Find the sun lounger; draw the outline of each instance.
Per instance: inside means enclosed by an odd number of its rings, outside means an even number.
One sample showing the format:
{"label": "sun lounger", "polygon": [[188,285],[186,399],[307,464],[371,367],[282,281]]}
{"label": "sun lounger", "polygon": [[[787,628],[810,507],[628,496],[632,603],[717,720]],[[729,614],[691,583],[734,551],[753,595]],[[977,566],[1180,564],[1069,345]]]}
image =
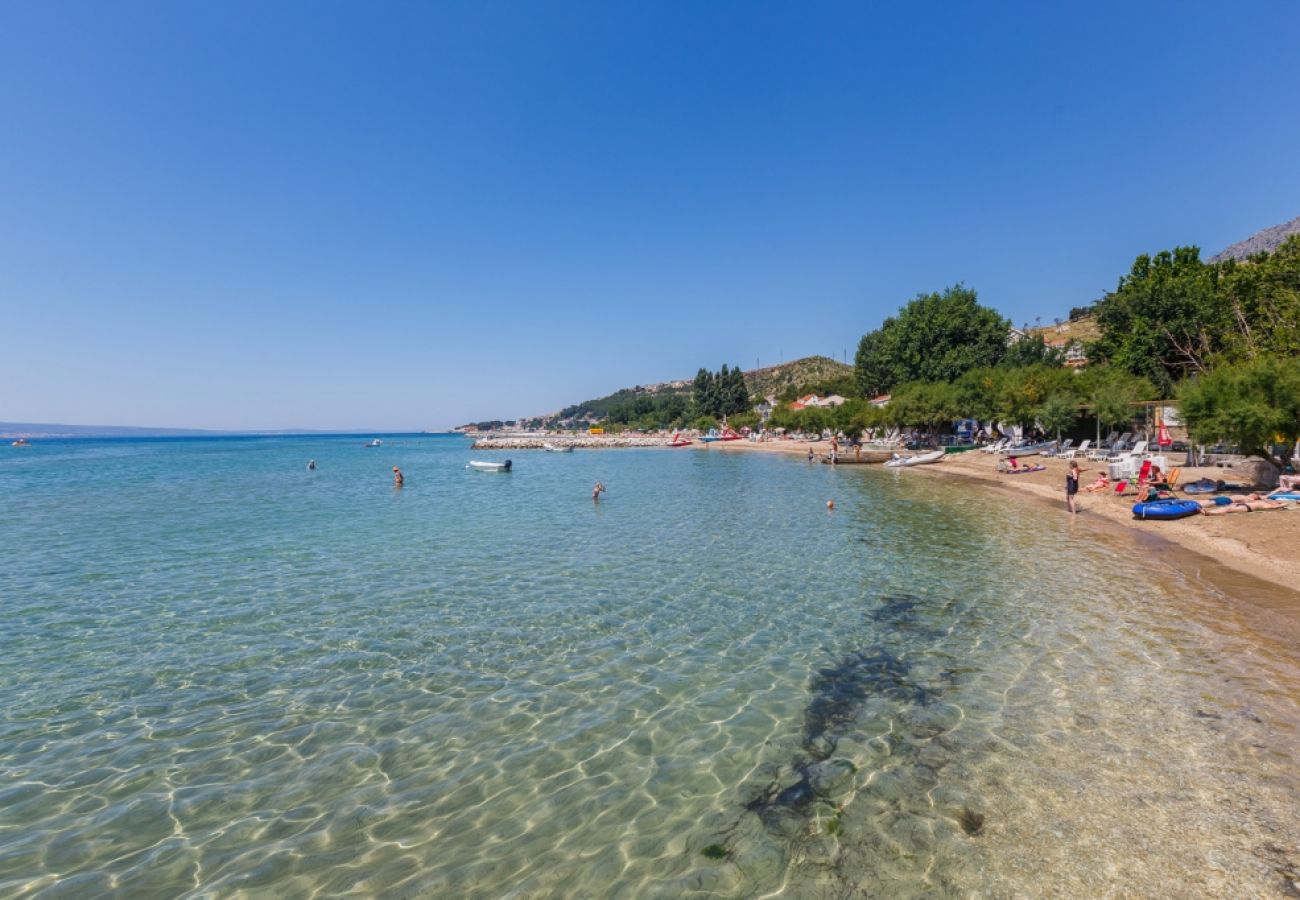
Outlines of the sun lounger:
{"label": "sun lounger", "polygon": [[1116,436],[1113,431],[1111,436],[1094,450],[1087,455],[1088,460],[1102,461],[1120,451],[1126,445],[1131,433],[1125,433],[1121,436]]}
{"label": "sun lounger", "polygon": [[1058,457],[1062,459],[1074,459],[1081,455],[1085,456],[1091,443],[1091,439],[1085,439],[1077,448],[1064,448],[1058,453]]}

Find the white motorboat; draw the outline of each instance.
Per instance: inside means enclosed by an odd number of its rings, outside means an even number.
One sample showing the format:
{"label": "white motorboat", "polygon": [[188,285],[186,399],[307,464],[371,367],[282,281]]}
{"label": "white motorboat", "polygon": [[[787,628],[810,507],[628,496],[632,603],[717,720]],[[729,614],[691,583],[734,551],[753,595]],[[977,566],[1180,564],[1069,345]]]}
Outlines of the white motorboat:
{"label": "white motorboat", "polygon": [[363,446],[370,448],[377,448],[382,446],[382,441],[376,438]]}
{"label": "white motorboat", "polygon": [[885,467],[907,467],[937,463],[943,460],[946,454],[943,448],[925,453],[904,457],[897,457],[885,463]]}
{"label": "white motorboat", "polygon": [[509,459],[500,462],[472,460],[468,463],[467,468],[473,468],[481,471],[502,472],[509,472],[513,466]]}
{"label": "white motorboat", "polygon": [[559,445],[551,443],[543,443],[543,449],[549,452],[568,453],[573,452],[574,446],[570,444]]}

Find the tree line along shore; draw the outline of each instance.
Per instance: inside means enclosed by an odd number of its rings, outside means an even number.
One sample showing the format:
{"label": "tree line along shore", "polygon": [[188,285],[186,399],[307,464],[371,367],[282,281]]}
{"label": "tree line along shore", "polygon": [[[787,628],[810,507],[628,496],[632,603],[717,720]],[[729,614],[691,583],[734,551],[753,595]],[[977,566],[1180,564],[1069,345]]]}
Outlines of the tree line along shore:
{"label": "tree line along shore", "polygon": [[[1281,471],[1288,468],[1300,434],[1300,235],[1293,235],[1272,252],[1206,262],[1194,246],[1138,256],[1116,287],[1094,303],[1070,310],[1070,321],[1033,329],[1017,329],[997,311],[980,303],[975,289],[960,284],[914,298],[859,340],[852,368],[820,358],[814,375],[784,384],[779,395],[755,396],[752,374],[725,365],[716,373],[702,368],[693,380],[618,394],[520,424],[540,429],[602,427],[612,446],[634,433],[730,427],[811,433],[838,432],[852,439],[897,430],[935,441],[954,433],[959,422],[974,420],[996,430],[1040,430],[1056,438],[1127,430],[1154,408],[1175,408],[1191,442],[1264,459]],[[837,394],[834,405],[803,405],[796,400],[802,394]]]}

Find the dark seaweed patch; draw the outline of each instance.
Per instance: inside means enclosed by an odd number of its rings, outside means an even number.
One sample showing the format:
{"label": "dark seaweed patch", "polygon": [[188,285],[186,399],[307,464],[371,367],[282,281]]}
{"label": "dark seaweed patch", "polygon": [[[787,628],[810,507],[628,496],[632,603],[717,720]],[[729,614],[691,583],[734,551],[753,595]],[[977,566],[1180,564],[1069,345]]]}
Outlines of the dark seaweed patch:
{"label": "dark seaweed patch", "polygon": [[[940,690],[917,682],[912,675],[912,666],[901,656],[880,644],[866,650],[847,653],[833,664],[818,669],[809,682],[810,699],[805,709],[800,755],[792,760],[786,777],[776,777],[746,802],[745,809],[758,815],[770,831],[786,832],[808,818],[816,802],[829,802],[837,776],[857,771],[850,761],[828,762],[836,751],[840,737],[856,721],[864,705],[872,698],[884,697],[900,705],[928,706],[940,696]],[[886,641],[900,631],[914,631],[923,627],[921,598],[904,595],[889,595],[870,617],[881,626]]]}
{"label": "dark seaweed patch", "polygon": [[972,810],[968,807],[963,807],[958,817],[958,821],[962,829],[967,835],[974,836],[981,832],[985,823],[985,816]]}
{"label": "dark seaweed patch", "polygon": [[725,847],[720,844],[714,843],[705,847],[699,852],[707,858],[717,860],[727,858],[729,854]]}

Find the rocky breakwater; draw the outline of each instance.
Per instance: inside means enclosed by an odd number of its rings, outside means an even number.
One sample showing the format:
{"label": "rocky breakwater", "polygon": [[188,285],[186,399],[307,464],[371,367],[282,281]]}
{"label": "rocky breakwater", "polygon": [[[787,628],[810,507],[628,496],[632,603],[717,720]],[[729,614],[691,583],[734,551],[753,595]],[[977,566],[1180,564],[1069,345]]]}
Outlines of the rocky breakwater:
{"label": "rocky breakwater", "polygon": [[631,435],[534,435],[536,436],[482,437],[473,442],[472,449],[483,450],[540,450],[560,448],[593,449],[650,447],[663,447],[669,445],[670,439],[663,436]]}

